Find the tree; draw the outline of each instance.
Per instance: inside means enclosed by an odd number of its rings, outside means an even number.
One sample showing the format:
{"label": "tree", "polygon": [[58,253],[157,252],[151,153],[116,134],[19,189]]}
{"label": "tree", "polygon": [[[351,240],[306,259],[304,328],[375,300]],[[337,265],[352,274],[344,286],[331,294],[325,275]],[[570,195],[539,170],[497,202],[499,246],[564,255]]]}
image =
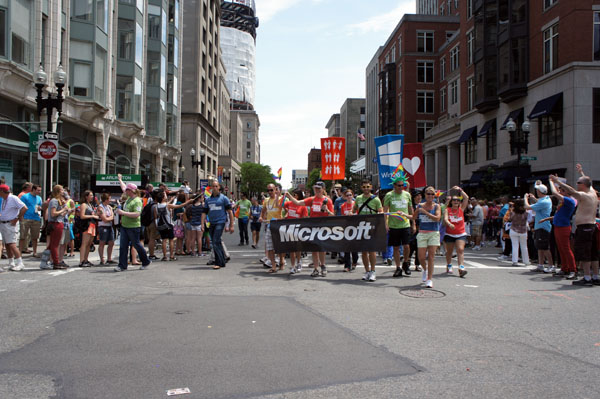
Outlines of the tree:
{"label": "tree", "polygon": [[271,170],[269,166],[265,165],[247,162],[241,164],[241,191],[247,191],[249,195],[255,195],[265,191],[267,185],[275,182],[273,178]]}
{"label": "tree", "polygon": [[325,183],[326,187],[326,192],[329,193],[332,187],[332,181],[330,180],[323,180],[320,176],[321,172],[321,168],[316,168],[311,171],[307,180],[306,189],[311,190],[315,183],[319,181],[323,181]]}

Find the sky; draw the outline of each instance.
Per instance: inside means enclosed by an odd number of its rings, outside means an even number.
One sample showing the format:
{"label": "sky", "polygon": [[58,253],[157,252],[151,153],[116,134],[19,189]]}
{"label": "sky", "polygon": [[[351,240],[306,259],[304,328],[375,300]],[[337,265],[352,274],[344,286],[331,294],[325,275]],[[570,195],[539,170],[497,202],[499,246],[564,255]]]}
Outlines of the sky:
{"label": "sky", "polygon": [[283,170],[282,184],[284,188],[291,187],[292,169],[306,169],[310,148],[320,148],[320,138],[328,136],[325,127],[332,114],[338,113],[346,98],[365,98],[365,69],[379,47],[383,45],[405,13],[415,13],[417,0],[256,0],[256,7],[261,26],[257,29],[256,50],[256,93],[254,106],[260,120],[261,163],[270,166],[274,174],[281,166]]}

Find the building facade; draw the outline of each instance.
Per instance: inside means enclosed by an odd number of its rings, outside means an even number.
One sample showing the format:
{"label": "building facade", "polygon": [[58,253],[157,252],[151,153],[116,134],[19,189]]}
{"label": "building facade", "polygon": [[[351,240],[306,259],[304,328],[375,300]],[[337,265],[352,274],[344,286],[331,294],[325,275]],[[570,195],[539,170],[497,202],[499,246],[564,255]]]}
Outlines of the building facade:
{"label": "building facade", "polygon": [[346,138],[346,162],[353,162],[365,155],[365,141],[359,139],[358,134],[364,134],[365,124],[365,98],[347,98],[340,110],[340,137]]}
{"label": "building facade", "polygon": [[307,170],[303,170],[293,169],[292,172],[292,187],[295,189],[305,190],[307,182],[308,178],[308,172]]}
{"label": "building facade", "polygon": [[[95,174],[114,173],[132,173],[144,175],[146,180],[176,181],[180,156],[179,101],[181,22],[182,12],[179,0],[136,1],[92,0],[86,2],[15,0],[3,0],[0,4],[0,28],[5,34],[0,37],[0,105],[2,112],[0,147],[4,148],[1,155],[5,178],[17,189],[24,181],[44,182],[45,191],[55,182],[70,187],[75,198],[84,190],[92,187]],[[60,120],[56,124],[56,114],[51,128],[59,133],[59,159],[48,167],[29,151],[29,132],[47,130],[45,114],[38,123],[33,75],[40,64],[50,78],[43,94],[56,93],[52,77],[60,62],[68,76]],[[143,110],[153,109],[151,115]]]}
{"label": "building facade", "polygon": [[365,136],[366,140],[365,157],[365,174],[370,177],[376,187],[379,185],[378,165],[376,161],[377,155],[374,142],[374,137],[380,136],[379,123],[379,73],[380,67],[379,60],[383,47],[380,46],[371,60],[366,69],[366,87],[365,110]]}
{"label": "building facade", "polygon": [[328,131],[328,137],[340,137],[340,115],[341,114],[337,113],[331,116],[328,122],[325,127]]}
{"label": "building facade", "polygon": [[310,176],[311,171],[316,168],[321,169],[322,166],[321,161],[321,149],[313,148],[309,151],[308,158],[307,174]]}

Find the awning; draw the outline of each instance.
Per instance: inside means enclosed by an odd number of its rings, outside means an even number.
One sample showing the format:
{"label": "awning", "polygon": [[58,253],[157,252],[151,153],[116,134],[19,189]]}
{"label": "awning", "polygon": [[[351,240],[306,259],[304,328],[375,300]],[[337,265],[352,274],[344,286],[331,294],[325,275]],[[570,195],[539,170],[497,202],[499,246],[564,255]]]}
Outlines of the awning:
{"label": "awning", "polygon": [[519,108],[510,112],[500,128],[500,130],[506,130],[506,126],[509,120],[511,119],[516,123],[522,116],[523,112],[523,108]]}
{"label": "awning", "polygon": [[482,137],[486,135],[489,131],[493,125],[496,121],[496,119],[493,119],[486,122],[485,123],[480,131],[478,135],[478,137]]}
{"label": "awning", "polygon": [[474,127],[464,130],[458,141],[455,143],[459,144],[463,143],[469,140],[477,131],[477,126],[474,126]]}
{"label": "awning", "polygon": [[461,185],[462,188],[475,188],[480,187],[481,183],[482,180],[486,172],[484,171],[474,171],[471,177],[468,181],[464,181]]}
{"label": "awning", "polygon": [[563,92],[557,94],[539,101],[537,103],[531,112],[528,117],[530,119],[537,118],[553,113],[560,102],[561,106],[562,104]]}

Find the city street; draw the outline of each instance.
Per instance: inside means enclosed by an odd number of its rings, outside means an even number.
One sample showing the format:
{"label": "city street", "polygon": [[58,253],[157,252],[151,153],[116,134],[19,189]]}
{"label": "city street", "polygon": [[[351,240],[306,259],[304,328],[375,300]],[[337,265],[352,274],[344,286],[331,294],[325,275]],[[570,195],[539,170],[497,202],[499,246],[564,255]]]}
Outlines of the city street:
{"label": "city street", "polygon": [[[263,251],[237,246],[237,234],[225,236],[232,258],[225,269],[216,271],[205,265],[208,257],[181,257],[175,262],[155,261],[145,272],[135,268],[116,274],[111,267],[74,268],[64,271],[41,271],[37,259],[26,259],[27,271],[0,273],[0,398],[163,398],[169,389],[190,388],[186,398],[414,398],[443,397],[480,398],[592,398],[600,396],[600,321],[598,314],[600,287],[573,287],[570,281],[528,271],[529,267],[512,267],[510,262],[497,262],[498,248],[486,248],[480,252],[466,251],[468,275],[463,279],[445,274],[444,258],[437,256],[433,290],[422,290],[421,272],[405,278],[392,278],[393,267],[379,266],[376,282],[361,282],[362,269],[349,274],[331,260],[328,277],[311,278],[307,267],[298,275],[289,275],[287,270],[270,276],[259,262]],[[89,259],[98,263],[97,251]],[[68,263],[77,264],[72,258],[64,258]]]}

